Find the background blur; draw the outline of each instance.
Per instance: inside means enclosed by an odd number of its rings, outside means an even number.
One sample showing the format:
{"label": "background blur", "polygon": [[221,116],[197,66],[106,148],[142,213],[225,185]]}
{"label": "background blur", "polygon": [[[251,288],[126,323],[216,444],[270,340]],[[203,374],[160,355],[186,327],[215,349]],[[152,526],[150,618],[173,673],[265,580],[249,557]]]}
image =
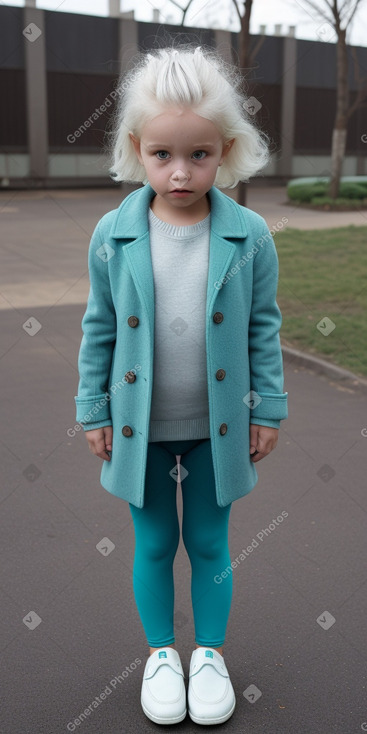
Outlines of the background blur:
{"label": "background blur", "polygon": [[[116,0],[65,0],[61,3],[54,0],[20,0],[0,5],[0,98],[4,101],[0,123],[0,184],[2,188],[43,188],[84,186],[115,186],[108,174],[109,161],[105,149],[109,121],[117,99],[115,92],[120,71],[128,68],[137,51],[167,44],[190,41],[215,47],[230,61],[238,57],[239,20],[231,0],[218,0],[214,2],[193,1],[182,27],[182,11],[172,2],[120,2]],[[256,120],[275,143],[270,165],[261,173],[266,182],[284,183],[293,176],[318,176],[327,174],[330,163],[330,148],[336,101],[336,45],[333,30],[296,0],[273,3],[255,0],[251,17],[252,42],[258,47],[254,63],[246,73],[248,94],[256,99]],[[361,105],[350,120],[342,175],[362,175],[367,173],[366,155],[367,105]],[[359,73],[367,71],[367,7],[363,2],[352,23],[350,38],[354,44]],[[358,87],[352,60],[349,64],[349,85],[351,100]],[[124,184],[125,193],[134,188]]]}

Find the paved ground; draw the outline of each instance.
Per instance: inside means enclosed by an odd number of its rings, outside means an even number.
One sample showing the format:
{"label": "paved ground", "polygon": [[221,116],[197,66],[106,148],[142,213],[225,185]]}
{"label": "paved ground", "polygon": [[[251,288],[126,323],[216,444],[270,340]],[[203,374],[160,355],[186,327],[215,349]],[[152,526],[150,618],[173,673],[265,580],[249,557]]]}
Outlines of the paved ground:
{"label": "paved ground", "polygon": [[[1,253],[2,366],[0,587],[2,608],[0,638],[2,704],[0,730],[2,734],[58,734],[72,730],[87,734],[141,734],[162,729],[148,720],[140,709],[141,679],[148,651],[132,591],[134,532],[128,505],[104,490],[99,483],[100,460],[90,454],[83,432],[70,437],[65,432],[75,424],[74,396],[78,383],[77,358],[88,286],[86,257],[90,234],[101,215],[119,204],[117,190],[1,193],[2,217]],[[277,450],[256,465],[260,479],[251,494],[233,503],[230,522],[230,544],[232,560],[253,544],[253,548],[233,571],[234,593],[224,652],[237,698],[235,714],[220,729],[241,734],[357,734],[367,730],[366,672],[367,668],[367,532],[366,458],[367,438],[367,395],[296,364],[285,358],[285,388],[289,393],[289,419],[282,422]],[[176,642],[187,675],[194,637],[190,591],[190,565],[181,539],[174,567],[176,586]],[[290,210],[283,205],[284,189],[253,190],[247,204],[262,212],[270,227]],[[295,212],[288,218],[290,226],[315,225],[315,213]],[[115,543],[115,550],[104,558],[95,547],[106,536]],[[40,321],[41,329],[31,338],[22,326],[31,316]],[[202,729],[188,718],[174,729],[188,733]],[[252,704],[247,698],[250,685],[262,692]],[[91,712],[81,724],[70,724],[90,705]],[[345,224],[345,215],[326,215],[325,221],[335,217]],[[181,523],[181,494],[178,488],[177,503]],[[349,220],[364,224],[356,213]]]}

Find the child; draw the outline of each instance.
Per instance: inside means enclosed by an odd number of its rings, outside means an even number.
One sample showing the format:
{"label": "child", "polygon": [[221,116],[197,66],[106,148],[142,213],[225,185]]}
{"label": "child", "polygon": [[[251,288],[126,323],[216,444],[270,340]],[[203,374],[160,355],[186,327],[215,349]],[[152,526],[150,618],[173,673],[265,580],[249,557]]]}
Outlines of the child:
{"label": "child", "polygon": [[268,140],[247,116],[239,71],[212,51],[187,45],[142,54],[127,76],[114,123],[112,173],[115,180],[144,183],[124,199],[120,207],[104,215],[93,232],[89,250],[90,293],[82,323],[76,420],[83,425],[91,452],[102,459],[101,486],[129,503],[135,530],[133,585],[136,603],[150,650],[143,677],[140,701],[145,715],[156,723],[169,725],[182,721],[187,713],[183,668],[175,646],[173,564],[180,537],[175,494],[180,470],[183,504],[182,536],[192,567],[191,589],[196,648],[191,655],[188,692],[188,713],[194,722],[207,725],[222,723],[232,715],[236,700],[222,651],[232,598],[232,575],[224,570],[232,567],[228,544],[228,523],[232,502],[250,492],[258,480],[255,464],[276,448],[280,421],[287,417],[287,394],[283,392],[283,368],[279,334],[282,318],[277,302],[278,262],[275,246],[264,219],[218,190],[248,179],[269,161]]}

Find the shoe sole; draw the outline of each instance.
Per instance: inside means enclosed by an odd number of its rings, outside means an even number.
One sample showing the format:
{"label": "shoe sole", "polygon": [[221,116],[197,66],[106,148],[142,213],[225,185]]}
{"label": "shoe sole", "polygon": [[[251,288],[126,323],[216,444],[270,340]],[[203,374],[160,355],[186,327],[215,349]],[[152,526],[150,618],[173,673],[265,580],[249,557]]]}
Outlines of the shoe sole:
{"label": "shoe sole", "polygon": [[184,720],[187,715],[187,709],[185,709],[185,712],[178,717],[164,718],[156,716],[147,710],[141,702],[142,709],[146,716],[155,723],[164,725],[168,725],[172,724],[179,723]]}
{"label": "shoe sole", "polygon": [[210,718],[203,718],[194,716],[189,710],[188,712],[190,717],[193,722],[203,725],[213,725],[223,723],[229,719],[232,715],[234,711],[236,704],[236,700],[235,700],[231,709],[228,713],[220,717]]}

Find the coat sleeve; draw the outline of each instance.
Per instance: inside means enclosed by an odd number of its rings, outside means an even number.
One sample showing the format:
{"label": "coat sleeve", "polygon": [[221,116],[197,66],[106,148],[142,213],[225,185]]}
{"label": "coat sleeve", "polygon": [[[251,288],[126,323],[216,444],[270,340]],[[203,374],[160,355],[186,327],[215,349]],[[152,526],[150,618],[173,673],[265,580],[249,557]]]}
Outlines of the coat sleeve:
{"label": "coat sleeve", "polygon": [[[282,316],[276,300],[279,274],[278,256],[273,239],[268,229],[256,242],[258,249],[253,260],[253,284],[252,301],[249,325],[249,357],[251,386],[250,405],[250,423],[278,428],[281,420],[288,417],[287,399],[288,393],[283,391],[284,378],[283,373],[283,361],[279,333],[282,322]],[[265,228],[267,223],[263,220]]]}
{"label": "coat sleeve", "polygon": [[110,412],[110,396],[108,392],[108,385],[113,355],[116,339],[116,315],[111,293],[108,265],[101,232],[101,219],[91,237],[88,255],[88,264],[90,287],[86,310],[81,323],[83,333],[78,358],[78,368],[79,376],[78,393],[74,398],[76,406],[76,421],[80,423],[85,431],[112,424]]}

